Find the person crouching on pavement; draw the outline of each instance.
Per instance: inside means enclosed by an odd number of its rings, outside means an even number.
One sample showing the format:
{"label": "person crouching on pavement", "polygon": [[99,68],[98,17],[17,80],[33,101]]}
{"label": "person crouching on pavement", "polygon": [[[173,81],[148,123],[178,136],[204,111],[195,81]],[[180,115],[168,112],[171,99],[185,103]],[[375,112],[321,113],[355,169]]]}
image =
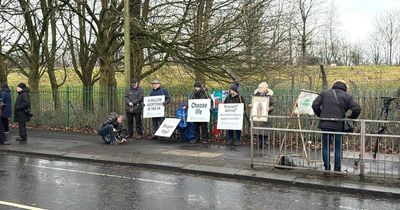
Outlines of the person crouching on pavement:
{"label": "person crouching on pavement", "polygon": [[111,113],[102,124],[99,128],[97,132],[103,139],[106,144],[116,144],[123,143],[116,138],[115,132],[117,132],[118,127],[124,122],[125,118],[123,115],[119,115],[116,113]]}

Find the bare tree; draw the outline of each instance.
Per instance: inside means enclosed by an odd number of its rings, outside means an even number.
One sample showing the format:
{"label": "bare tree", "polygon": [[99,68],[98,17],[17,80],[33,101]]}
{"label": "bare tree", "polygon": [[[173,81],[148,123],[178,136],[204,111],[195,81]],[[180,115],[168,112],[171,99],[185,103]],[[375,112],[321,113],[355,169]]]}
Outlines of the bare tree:
{"label": "bare tree", "polygon": [[396,9],[391,9],[393,10],[388,10],[376,17],[375,24],[376,29],[378,33],[381,37],[385,45],[386,57],[386,64],[388,65],[392,65],[393,63],[393,57],[395,48],[398,43],[399,38],[400,34],[400,10]]}

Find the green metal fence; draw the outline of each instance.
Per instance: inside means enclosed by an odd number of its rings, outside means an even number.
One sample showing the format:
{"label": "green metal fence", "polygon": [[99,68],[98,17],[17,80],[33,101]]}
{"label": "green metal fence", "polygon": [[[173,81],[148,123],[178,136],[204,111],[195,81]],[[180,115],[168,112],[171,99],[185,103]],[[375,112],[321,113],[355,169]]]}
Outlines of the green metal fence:
{"label": "green metal fence", "polygon": [[[44,126],[60,128],[95,129],[104,120],[108,113],[113,112],[124,113],[124,88],[111,88],[105,91],[98,88],[73,87],[67,86],[59,90],[56,94],[49,90],[43,90],[36,92],[31,92],[32,103],[34,104],[32,109],[34,116],[31,123],[32,126]],[[353,94],[363,107],[361,118],[366,119],[377,119],[380,111],[382,101],[381,96],[396,96],[396,90],[376,90],[374,91],[355,91]],[[290,115],[295,101],[301,90],[294,90],[276,89],[274,96],[276,99],[276,111],[272,114],[282,116],[286,116]],[[179,92],[171,88],[170,90],[171,100],[171,104],[166,108],[166,117],[174,117],[176,109],[178,109],[180,102],[186,101],[191,94],[191,90],[185,91],[180,90]],[[247,86],[249,87],[241,87],[240,93],[245,97],[245,100],[248,104],[255,87]],[[390,120],[399,120],[398,107],[391,110]],[[149,119],[145,119],[144,124],[146,131],[149,132],[151,127]],[[245,133],[248,129],[248,123],[245,123]],[[58,97],[58,103],[53,102],[55,97]],[[16,97],[16,94],[13,90],[13,101]],[[149,89],[145,89],[146,95]]]}

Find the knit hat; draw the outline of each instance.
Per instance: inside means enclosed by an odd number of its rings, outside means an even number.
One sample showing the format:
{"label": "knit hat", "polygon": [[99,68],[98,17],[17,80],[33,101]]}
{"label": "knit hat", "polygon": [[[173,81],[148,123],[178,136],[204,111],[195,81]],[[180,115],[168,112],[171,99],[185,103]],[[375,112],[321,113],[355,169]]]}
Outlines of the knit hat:
{"label": "knit hat", "polygon": [[25,83],[20,83],[16,86],[22,89],[26,89],[27,87]]}
{"label": "knit hat", "polygon": [[153,84],[160,84],[162,83],[158,80],[154,80],[150,83]]}
{"label": "knit hat", "polygon": [[132,84],[137,83],[138,83],[138,80],[134,79],[132,79],[130,83]]}
{"label": "knit hat", "polygon": [[194,83],[194,87],[196,87],[201,88],[202,86],[201,82],[197,81]]}
{"label": "knit hat", "polygon": [[230,90],[232,90],[238,93],[239,93],[238,88],[239,87],[235,84],[232,84],[230,88]]}

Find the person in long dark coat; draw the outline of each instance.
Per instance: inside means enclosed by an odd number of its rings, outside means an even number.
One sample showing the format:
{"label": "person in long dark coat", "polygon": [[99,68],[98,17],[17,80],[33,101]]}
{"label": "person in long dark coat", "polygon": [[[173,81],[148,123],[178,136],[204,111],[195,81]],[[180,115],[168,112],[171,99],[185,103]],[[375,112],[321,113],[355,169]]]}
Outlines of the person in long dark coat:
{"label": "person in long dark coat", "polygon": [[26,123],[30,121],[31,117],[33,116],[31,113],[31,104],[29,92],[30,92],[29,88],[23,83],[19,83],[17,87],[17,91],[18,95],[15,102],[14,113],[14,121],[19,123],[18,124],[19,130],[19,135],[16,139],[16,141],[20,141],[22,143],[26,143],[27,139],[27,136]]}
{"label": "person in long dark coat", "polygon": [[12,106],[11,95],[11,91],[8,85],[4,83],[5,84],[1,84],[0,95],[0,102],[1,100],[4,104],[4,108],[3,106],[1,117],[1,121],[3,125],[4,131],[5,133],[9,133],[9,118],[11,118],[12,114]]}

